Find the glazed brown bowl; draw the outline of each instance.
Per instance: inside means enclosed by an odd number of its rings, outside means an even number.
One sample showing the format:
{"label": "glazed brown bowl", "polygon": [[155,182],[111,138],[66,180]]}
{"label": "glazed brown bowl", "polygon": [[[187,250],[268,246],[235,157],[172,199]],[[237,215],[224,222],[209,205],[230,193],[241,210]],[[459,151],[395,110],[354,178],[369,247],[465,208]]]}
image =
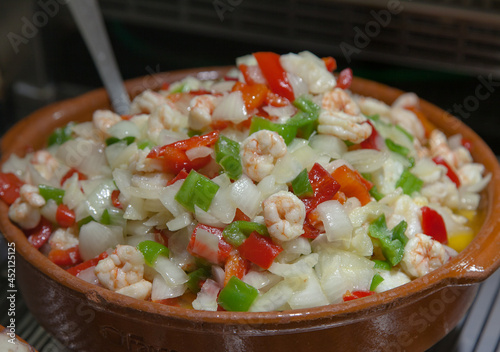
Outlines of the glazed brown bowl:
{"label": "glazed brown bowl", "polygon": [[[473,301],[479,283],[491,275],[500,266],[500,170],[496,157],[480,137],[461,122],[430,103],[421,100],[421,107],[430,120],[448,135],[459,133],[472,142],[472,155],[477,162],[482,163],[493,177],[483,195],[482,209],[485,219],[473,242],[456,257],[440,268],[407,284],[386,292],[340,304],[291,311],[257,313],[196,311],[133,299],[90,284],[75,277],[51,262],[30,244],[21,230],[11,223],[7,215],[7,205],[0,202],[0,228],[9,242],[14,242],[16,247],[16,280],[31,312],[45,328],[70,349],[77,351],[161,351],[165,352],[222,351],[424,351],[437,342],[456,326]],[[110,107],[108,97],[102,88],[79,97],[51,105],[34,113],[11,128],[1,140],[2,162],[12,153],[23,155],[28,148],[43,148],[47,137],[54,129],[71,121],[83,121],[91,119],[93,110]],[[215,78],[224,75],[229,67],[170,72],[127,82],[127,87],[132,96],[147,88],[159,88],[163,82],[173,82],[187,75],[195,75],[201,78]],[[352,86],[354,92],[392,103],[402,91],[362,79],[355,79]]]}

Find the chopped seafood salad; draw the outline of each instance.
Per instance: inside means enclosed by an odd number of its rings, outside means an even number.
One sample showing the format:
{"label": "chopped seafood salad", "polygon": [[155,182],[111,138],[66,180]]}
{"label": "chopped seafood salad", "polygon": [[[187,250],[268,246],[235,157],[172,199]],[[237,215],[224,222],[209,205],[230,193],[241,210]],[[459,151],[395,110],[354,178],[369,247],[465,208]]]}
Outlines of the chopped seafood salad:
{"label": "chopped seafood salad", "polygon": [[22,157],[13,155],[3,164],[0,176],[0,198],[10,206],[8,217],[24,231],[30,243],[57,265],[83,280],[127,296],[169,305],[212,311],[276,311],[314,307],[361,298],[403,285],[440,267],[468,245],[480,223],[478,208],[483,190],[491,178],[483,166],[473,161],[470,152],[471,144],[460,135],[446,136],[427,119],[414,93],[402,94],[392,105],[351,92],[352,72],[348,67],[335,76],[336,62],[332,57],[319,58],[308,51],[281,55],[270,52],[259,52],[236,59],[236,67],[222,77],[203,79],[194,75],[173,83],[165,83],[159,91],[145,90],[132,101],[130,114],[121,116],[109,110],[95,110],[90,122],[72,123],[57,129],[49,138],[46,149],[31,151]]}

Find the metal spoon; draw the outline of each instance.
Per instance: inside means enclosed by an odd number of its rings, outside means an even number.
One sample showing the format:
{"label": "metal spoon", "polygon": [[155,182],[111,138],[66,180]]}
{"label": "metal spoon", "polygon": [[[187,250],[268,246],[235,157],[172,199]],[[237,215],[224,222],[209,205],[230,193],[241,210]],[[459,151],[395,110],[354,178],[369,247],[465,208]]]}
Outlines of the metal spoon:
{"label": "metal spoon", "polygon": [[130,99],[125,89],[122,78],[117,65],[104,24],[103,18],[97,0],[74,0],[68,2],[69,8],[89,50],[105,87],[110,97],[111,103],[115,112],[121,115],[128,113],[130,105]]}

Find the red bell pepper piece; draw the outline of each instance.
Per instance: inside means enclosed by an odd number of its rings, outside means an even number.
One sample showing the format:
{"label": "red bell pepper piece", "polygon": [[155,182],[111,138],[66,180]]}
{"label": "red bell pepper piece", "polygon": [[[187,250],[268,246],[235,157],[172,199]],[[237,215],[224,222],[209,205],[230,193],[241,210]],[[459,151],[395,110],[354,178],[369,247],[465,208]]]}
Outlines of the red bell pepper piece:
{"label": "red bell pepper piece", "polygon": [[463,138],[462,138],[461,142],[462,146],[468,150],[469,151],[471,151],[472,147],[472,142],[470,140]]}
{"label": "red bell pepper piece", "polygon": [[238,248],[238,250],[243,258],[247,259],[253,263],[263,268],[264,269],[268,269],[272,264],[274,260],[283,249],[283,248],[276,244],[268,237],[263,236],[254,231],[250,235]]}
{"label": "red bell pepper piece", "polygon": [[48,240],[52,233],[53,226],[51,222],[42,216],[40,223],[34,229],[26,230],[25,234],[28,238],[28,240],[34,247],[38,249],[44,245]]}
{"label": "red bell pepper piece", "polygon": [[309,172],[308,177],[314,192],[314,195],[311,197],[303,198],[302,201],[304,202],[306,209],[306,213],[308,213],[317,207],[321,203],[325,201],[330,200],[341,187],[339,183],[319,164],[315,163]]}
{"label": "red bell pepper piece", "polygon": [[[222,233],[223,229],[202,224],[198,224],[193,231],[191,237],[190,241],[187,248],[188,252],[193,255],[207,259],[211,262],[219,264],[223,264],[229,256],[233,248],[230,244],[225,241]],[[218,248],[216,253],[205,243],[204,243],[197,237],[197,233],[200,228],[214,235],[218,238]]]}
{"label": "red bell pepper piece", "polygon": [[238,82],[233,86],[232,91],[240,91],[247,110],[251,111],[260,107],[264,104],[267,98],[268,88],[263,84],[247,84],[240,82]]}
{"label": "red bell pepper piece", "polygon": [[451,181],[455,183],[457,188],[459,188],[461,183],[460,184],[460,180],[458,176],[448,163],[441,156],[437,156],[432,159],[436,164],[445,166],[447,169],[447,174],[446,174],[450,179]]}
{"label": "red bell pepper piece", "polygon": [[346,294],[343,295],[343,298],[344,302],[350,301],[356,299],[369,296],[375,294],[375,292],[373,291],[352,291],[354,292],[347,291]]}
{"label": "red bell pepper piece", "polygon": [[60,204],[57,208],[56,215],[56,220],[60,227],[65,228],[73,226],[75,223],[76,216],[74,211],[70,209],[64,204]]}
{"label": "red bell pepper piece", "polygon": [[336,70],[337,66],[336,60],[332,57],[323,57],[322,59],[325,64],[326,69],[331,72],[335,70]]}
{"label": "red bell pepper piece", "polygon": [[119,199],[120,193],[120,191],[118,190],[113,190],[111,196],[111,201],[114,207],[119,208],[117,209],[122,209],[122,205]]}
{"label": "red bell pepper piece", "polygon": [[225,274],[224,283],[224,287],[231,277],[235,276],[242,280],[247,271],[249,266],[248,260],[244,259],[237,251],[233,251],[229,256],[226,261],[224,267]]}
{"label": "red bell pepper piece", "polygon": [[160,147],[156,147],[148,154],[147,158],[159,159],[163,159],[164,163],[164,169],[166,172],[178,174],[183,168],[187,172],[193,169],[197,170],[208,164],[211,160],[211,156],[208,156],[191,160],[187,157],[186,152],[188,150],[196,147],[207,146],[212,146],[218,139],[219,135],[219,131],[213,131],[204,135],[191,137],[191,138]]}
{"label": "red bell pepper piece", "polygon": [[6,204],[11,205],[19,196],[19,191],[23,184],[24,184],[15,174],[11,173],[0,173],[0,197]]}
{"label": "red bell pepper piece", "polygon": [[351,169],[345,165],[342,165],[334,170],[332,173],[333,178],[340,184],[340,190],[348,197],[356,197],[360,201],[362,205],[365,205],[371,201],[369,190],[373,186],[370,182],[365,179],[355,170]]}
{"label": "red bell pepper piece", "polygon": [[80,247],[76,246],[65,250],[57,249],[52,249],[48,255],[48,259],[57,265],[65,267],[78,264],[82,262],[80,255],[79,248]]}
{"label": "red bell pepper piece", "polygon": [[303,225],[304,233],[300,236],[310,239],[314,239],[319,236],[320,233],[321,235],[321,231],[315,227],[311,224],[309,219],[306,216],[306,218]]}
{"label": "red bell pepper piece", "polygon": [[345,68],[347,69],[342,70],[339,75],[337,81],[337,87],[343,89],[347,89],[351,86],[353,78],[353,73],[351,69],[349,68]]}
{"label": "red bell pepper piece", "polygon": [[66,271],[75,276],[76,276],[82,271],[89,268],[97,265],[101,260],[107,258],[105,257],[109,257],[107,252],[103,252],[98,256],[72,267],[67,269]]}
{"label": "red bell pepper piece", "polygon": [[66,181],[72,176],[76,173],[78,174],[78,180],[87,180],[87,179],[86,175],[85,175],[74,168],[72,168],[61,178],[60,185],[63,186]]}
{"label": "red bell pepper piece", "polygon": [[366,123],[370,124],[372,128],[372,132],[370,136],[365,140],[360,143],[361,148],[364,149],[368,149],[381,150],[380,146],[384,144],[384,142],[382,138],[377,131],[371,121],[367,121]]}
{"label": "red bell pepper piece", "polygon": [[185,169],[182,169],[175,177],[167,182],[166,186],[172,185],[173,184],[179,180],[185,179],[189,175],[188,172],[187,173]]}
{"label": "red bell pepper piece", "polygon": [[258,52],[253,54],[256,59],[261,70],[268,83],[271,90],[275,93],[291,101],[295,100],[293,89],[288,79],[286,72],[281,65],[280,60],[280,55],[270,52]]}
{"label": "red bell pepper piece", "polygon": [[423,233],[431,237],[438,242],[446,244],[448,241],[447,236],[447,232],[446,228],[445,223],[441,215],[435,210],[429,207],[425,206],[421,208],[422,214],[422,227]]}
{"label": "red bell pepper piece", "polygon": [[250,217],[249,217],[238,208],[236,210],[235,216],[233,220],[233,222],[236,221],[245,221],[249,222],[251,221]]}

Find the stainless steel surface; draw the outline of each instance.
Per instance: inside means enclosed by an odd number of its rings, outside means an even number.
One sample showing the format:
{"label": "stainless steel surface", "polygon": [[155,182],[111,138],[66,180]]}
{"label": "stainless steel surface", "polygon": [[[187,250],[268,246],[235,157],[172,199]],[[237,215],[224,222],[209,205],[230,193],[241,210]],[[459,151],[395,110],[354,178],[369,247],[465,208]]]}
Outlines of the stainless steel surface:
{"label": "stainless steel surface", "polygon": [[105,87],[110,97],[112,106],[117,113],[121,115],[128,113],[130,104],[130,98],[125,90],[122,78],[117,65],[116,60],[111,47],[99,6],[96,0],[74,0],[67,3],[73,16],[89,50]]}

